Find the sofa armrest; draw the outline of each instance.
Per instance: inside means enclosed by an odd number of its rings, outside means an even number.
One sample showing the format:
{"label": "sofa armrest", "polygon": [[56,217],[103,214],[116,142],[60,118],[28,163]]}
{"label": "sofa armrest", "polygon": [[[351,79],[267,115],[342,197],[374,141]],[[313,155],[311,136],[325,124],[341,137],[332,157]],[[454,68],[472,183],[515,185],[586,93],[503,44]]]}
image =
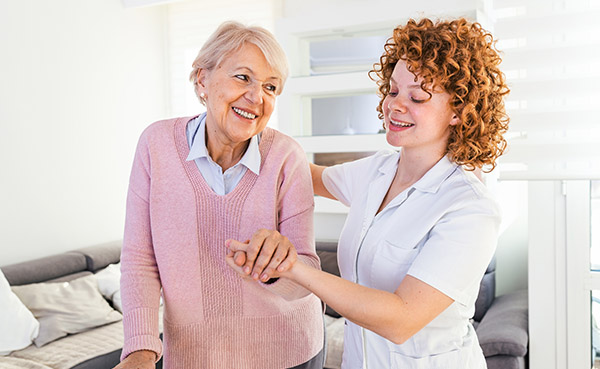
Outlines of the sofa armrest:
{"label": "sofa armrest", "polygon": [[495,299],[478,326],[476,332],[485,357],[497,355],[521,356],[525,356],[527,352],[528,342],[528,296],[526,290],[523,290],[499,296]]}
{"label": "sofa armrest", "polygon": [[[337,255],[336,251],[329,251],[321,249],[317,249],[317,255],[319,256],[322,270],[333,275],[340,276],[340,273],[337,262]],[[339,318],[342,316],[329,306],[327,304],[325,313],[330,316],[334,318]],[[324,243],[318,243],[318,247],[322,248]]]}

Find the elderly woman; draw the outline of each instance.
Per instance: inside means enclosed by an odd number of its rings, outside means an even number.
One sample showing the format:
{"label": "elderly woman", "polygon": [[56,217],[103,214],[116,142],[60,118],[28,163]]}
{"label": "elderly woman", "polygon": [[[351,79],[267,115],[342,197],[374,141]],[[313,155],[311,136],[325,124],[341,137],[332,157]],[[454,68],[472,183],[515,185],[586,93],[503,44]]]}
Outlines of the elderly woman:
{"label": "elderly woman", "polygon": [[[469,320],[472,316],[481,278],[495,250],[500,218],[498,206],[489,192],[470,170],[484,166],[484,170],[493,168],[506,143],[503,137],[508,122],[502,98],[509,92],[499,67],[500,58],[493,46],[492,36],[475,23],[462,19],[435,22],[424,19],[397,27],[385,45],[383,54],[372,72],[378,81],[380,97],[379,116],[383,120],[388,144],[401,148],[400,152],[382,151],[368,158],[327,168],[316,166],[311,168],[316,193],[336,199],[351,207],[339,241],[338,258],[342,278],[325,273],[303,262],[297,262],[286,272],[287,264],[267,271],[267,276],[281,276],[305,286],[346,318],[342,369],[418,368],[485,369],[486,364],[473,327]],[[244,276],[241,266],[250,267],[244,253],[255,253],[247,244],[232,240],[228,242],[231,252],[228,258],[230,265]]]}
{"label": "elderly woman", "polygon": [[[284,52],[271,34],[260,27],[247,27],[235,22],[227,22],[220,26],[202,48],[193,64],[191,78],[197,95],[208,111],[200,116],[163,120],[150,125],[142,134],[135,155],[128,194],[125,233],[122,252],[121,281],[125,340],[119,369],[151,368],[162,355],[164,369],[227,368],[322,368],[323,326],[321,304],[317,297],[296,283],[285,279],[274,279],[260,284],[237,274],[227,266],[225,240],[231,238],[256,241],[261,235],[252,236],[257,228],[275,229],[290,240],[296,248],[273,244],[263,245],[275,254],[276,263],[299,261],[316,268],[320,265],[315,252],[312,227],[313,195],[308,163],[300,147],[290,138],[266,126],[287,76],[287,66]],[[159,338],[159,305],[161,290],[164,301],[163,344]]]}

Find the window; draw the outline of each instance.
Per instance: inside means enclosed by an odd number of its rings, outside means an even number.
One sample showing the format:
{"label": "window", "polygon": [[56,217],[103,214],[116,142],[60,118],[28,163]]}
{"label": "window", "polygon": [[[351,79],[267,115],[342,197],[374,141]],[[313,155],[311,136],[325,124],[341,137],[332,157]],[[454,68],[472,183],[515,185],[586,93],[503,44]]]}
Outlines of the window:
{"label": "window", "polygon": [[596,323],[600,321],[597,301],[600,289],[600,249],[597,245],[600,232],[597,188],[600,175],[600,90],[596,87],[600,79],[600,25],[597,21],[600,11],[600,0],[563,0],[517,2],[509,0],[493,0],[494,23],[493,34],[499,39],[498,46],[504,53],[502,66],[512,91],[507,100],[507,107],[511,118],[509,147],[499,166],[498,176],[502,180],[529,180],[529,262],[528,266],[530,302],[530,368],[591,368],[595,363],[598,335]]}
{"label": "window", "polygon": [[600,90],[597,86],[600,81],[600,23],[596,21],[600,15],[600,0],[530,0],[526,2],[517,2],[509,0],[494,0],[492,13],[495,19],[493,33],[499,40],[497,47],[504,52],[502,68],[506,75],[512,91],[508,97],[507,104],[510,117],[510,147],[506,155],[501,159],[500,178],[517,178],[538,179],[549,178],[574,179],[587,178],[600,173],[600,104]]}

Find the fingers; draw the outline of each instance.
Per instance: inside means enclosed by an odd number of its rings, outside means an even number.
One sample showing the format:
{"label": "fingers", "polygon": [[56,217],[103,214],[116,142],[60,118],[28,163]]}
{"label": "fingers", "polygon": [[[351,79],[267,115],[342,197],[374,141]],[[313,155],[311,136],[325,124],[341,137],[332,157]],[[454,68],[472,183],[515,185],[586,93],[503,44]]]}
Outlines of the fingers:
{"label": "fingers", "polygon": [[[263,275],[263,272],[270,263],[276,263],[277,266],[286,256],[288,247],[284,242],[284,237],[277,232],[270,234],[264,239],[262,247],[253,267],[251,277],[256,280],[261,279],[259,280],[266,281],[270,278]],[[262,279],[266,277],[266,280]]]}
{"label": "fingers", "polygon": [[279,271],[278,267],[281,265],[282,261],[287,260],[288,256],[289,257],[295,258],[296,252],[293,247],[290,248],[280,247],[276,249],[274,254],[269,263],[264,270],[260,276],[260,281],[265,282],[272,278],[276,278],[279,277]]}
{"label": "fingers", "polygon": [[234,253],[233,258],[234,263],[238,266],[241,267],[246,263],[246,253],[242,251],[238,251]]}
{"label": "fingers", "polygon": [[[260,274],[254,269],[254,264],[258,256],[262,249],[266,239],[270,236],[272,231],[261,229],[255,233],[250,241],[246,250],[246,262],[243,269],[246,274],[250,275],[252,270],[252,277],[257,280]],[[270,260],[272,253],[273,253],[272,244],[268,243],[267,247],[264,254],[262,256],[261,262],[264,262],[264,258],[266,257]],[[259,270],[262,271],[262,268]]]}
{"label": "fingers", "polygon": [[[254,265],[254,261],[255,261],[262,247],[263,242],[267,235],[267,232],[261,232],[264,230],[259,230],[253,235],[252,240],[248,240],[244,243],[231,239],[226,241],[226,245],[229,249],[235,253],[239,252],[243,252],[245,256],[245,260],[243,264],[239,264],[247,275],[249,275]],[[241,260],[241,256],[235,259],[237,260]]]}
{"label": "fingers", "polygon": [[277,272],[280,274],[285,272],[289,270],[296,263],[297,259],[297,253],[294,247],[288,253],[287,257],[277,268]]}
{"label": "fingers", "polygon": [[295,248],[287,238],[276,231],[271,230],[261,229],[252,236],[252,239],[244,243],[234,240],[227,240],[226,244],[229,250],[228,257],[235,266],[240,268],[243,273],[249,276],[253,279],[265,282],[290,269],[297,260],[297,254]]}
{"label": "fingers", "polygon": [[226,245],[228,249],[235,252],[238,251],[246,251],[248,247],[249,240],[246,240],[246,242],[241,242],[233,239],[229,239],[227,240],[226,241]]}
{"label": "fingers", "polygon": [[227,255],[232,257],[235,264],[241,267],[246,263],[246,251],[248,247],[249,239],[242,243],[236,240],[230,239],[226,241],[226,246],[228,250],[228,254]]}
{"label": "fingers", "polygon": [[234,260],[236,255],[239,253],[243,254],[243,252],[242,251],[234,252],[230,250],[229,250],[227,254],[225,259],[227,264],[236,272],[242,277],[248,279],[250,278],[243,272],[243,271],[241,266],[237,264]]}

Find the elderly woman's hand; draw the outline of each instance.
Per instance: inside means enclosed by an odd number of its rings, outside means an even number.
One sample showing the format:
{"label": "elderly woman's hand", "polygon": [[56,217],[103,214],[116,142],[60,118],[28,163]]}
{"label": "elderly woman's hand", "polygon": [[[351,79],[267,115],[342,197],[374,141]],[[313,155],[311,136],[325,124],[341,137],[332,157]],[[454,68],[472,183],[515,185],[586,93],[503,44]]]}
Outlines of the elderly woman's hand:
{"label": "elderly woman's hand", "polygon": [[[230,249],[229,248],[226,257],[226,261],[229,266],[235,271],[244,279],[252,281],[254,280],[251,277],[245,273],[242,267],[246,261],[246,255],[245,251],[237,251],[235,252]],[[249,241],[246,241],[246,243],[238,243],[241,245],[245,245],[247,248]],[[238,242],[237,240],[233,242]],[[243,246],[238,247],[242,248]]]}
{"label": "elderly woman's hand", "polygon": [[282,235],[277,231],[273,230],[261,229],[256,232],[249,241],[241,242],[234,240],[227,240],[226,244],[230,251],[227,257],[230,265],[239,273],[255,280],[259,280],[265,282],[272,278],[276,278],[293,266],[297,259],[297,253],[295,248],[288,238]]}
{"label": "elderly woman's hand", "polygon": [[145,350],[142,350],[133,352],[118,365],[112,369],[155,369],[156,355],[153,351]]}

